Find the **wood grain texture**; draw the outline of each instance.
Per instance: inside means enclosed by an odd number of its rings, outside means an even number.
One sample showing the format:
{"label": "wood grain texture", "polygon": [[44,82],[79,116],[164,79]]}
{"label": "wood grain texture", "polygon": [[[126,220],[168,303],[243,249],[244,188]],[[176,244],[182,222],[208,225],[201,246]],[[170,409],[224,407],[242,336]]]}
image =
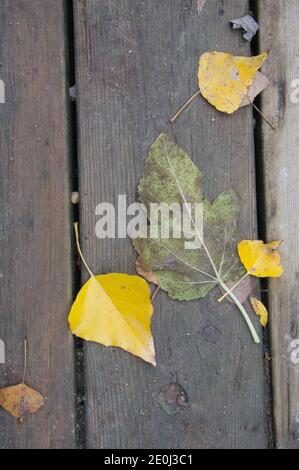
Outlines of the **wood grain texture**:
{"label": "wood grain texture", "polygon": [[6,365],[0,365],[0,387],[20,382],[22,378],[23,362],[22,340],[27,337],[28,350],[26,382],[47,397],[44,408],[36,414],[26,418],[24,426],[0,409],[0,448],[54,448],[75,447],[73,352],[73,340],[68,328],[66,319],[72,296],[71,247],[68,135],[66,109],[65,36],[63,2],[56,0],[45,1],[41,0],[2,0],[0,6],[0,77],[5,83],[6,103],[0,105],[0,198],[1,202],[0,215],[1,222],[0,243],[0,294],[1,298],[0,335],[6,346]]}
{"label": "wood grain texture", "polygon": [[285,240],[281,250],[285,273],[281,279],[271,280],[269,290],[272,345],[272,354],[274,393],[274,412],[277,446],[281,448],[299,448],[299,367],[298,363],[299,337],[299,207],[299,191],[298,186],[299,176],[298,155],[299,133],[299,82],[293,84],[293,80],[299,79],[299,4],[297,0],[282,0],[276,3],[269,0],[261,0],[259,13],[261,26],[260,41],[262,50],[269,51],[270,56],[264,69],[271,81],[271,85],[263,94],[263,110],[277,124],[278,130],[274,132],[267,124],[263,124],[262,131],[265,187],[266,227],[268,240],[279,239]]}
{"label": "wood grain texture", "polygon": [[[196,0],[118,0],[75,0],[76,65],[78,98],[81,239],[84,252],[93,272],[134,272],[135,253],[128,239],[100,240],[95,237],[96,207],[100,202],[116,203],[118,194],[126,194],[129,202],[136,201],[136,189],[149,147],[161,131],[169,131],[182,147],[190,153],[205,175],[205,195],[213,199],[219,191],[231,187],[240,193],[242,209],[240,226],[248,237],[256,236],[256,208],[252,109],[243,109],[233,116],[222,115],[199,98],[170,130],[167,119],[197,90],[197,65],[199,55],[208,50],[223,50],[242,55],[250,55],[250,45],[242,41],[240,34],[230,30],[229,20],[243,15],[249,6],[246,0],[223,1],[209,0],[198,18]],[[262,347],[254,345],[246,326],[239,314],[229,302],[218,305],[219,291],[215,291],[204,300],[190,303],[170,301],[163,292],[156,297],[153,325],[158,364],[157,370],[122,351],[86,343],[85,352],[87,448],[264,448],[268,446],[268,433]],[[184,390],[188,399],[187,407],[178,407],[176,416],[170,416],[164,405],[166,386],[172,384]],[[82,280],[88,279],[83,271]]]}

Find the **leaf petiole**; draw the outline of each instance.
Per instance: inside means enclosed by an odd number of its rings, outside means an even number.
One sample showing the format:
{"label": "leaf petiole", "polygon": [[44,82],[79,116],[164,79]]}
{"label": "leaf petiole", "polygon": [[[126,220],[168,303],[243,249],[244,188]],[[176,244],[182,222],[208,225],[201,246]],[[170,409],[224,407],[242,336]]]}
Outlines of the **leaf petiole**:
{"label": "leaf petiole", "polygon": [[153,302],[156,296],[160,290],[160,286],[157,286],[157,287],[154,292],[151,298],[151,302]]}
{"label": "leaf petiole", "polygon": [[76,239],[76,243],[77,247],[80,257],[82,260],[85,266],[91,277],[95,277],[84,258],[83,254],[81,250],[79,238],[78,222],[76,222],[75,224],[74,222],[74,227]]}
{"label": "leaf petiole", "polygon": [[171,124],[175,124],[174,123],[176,120],[185,110],[194,100],[195,98],[201,94],[201,91],[199,90],[190,98],[189,99],[177,112],[173,117],[169,120]]}
{"label": "leaf petiole", "polygon": [[229,289],[230,290],[226,292],[222,297],[218,299],[218,302],[221,303],[235,288],[251,273],[247,272],[238,282]]}
{"label": "leaf petiole", "polygon": [[253,338],[254,343],[259,344],[260,344],[260,340],[255,329],[253,324],[250,319],[248,314],[243,306],[237,297],[229,289],[223,281],[219,280],[219,284],[222,288],[223,290],[227,292],[227,296],[228,294],[234,302],[236,306],[237,306],[246,322],[251,333]]}
{"label": "leaf petiole", "polygon": [[23,373],[22,384],[26,383],[25,382],[26,373],[27,367],[27,338],[25,338],[24,341],[24,358]]}
{"label": "leaf petiole", "polygon": [[270,126],[274,131],[277,131],[277,128],[269,118],[258,108],[250,98],[247,94],[246,96],[247,98],[250,103],[253,107],[261,116]]}

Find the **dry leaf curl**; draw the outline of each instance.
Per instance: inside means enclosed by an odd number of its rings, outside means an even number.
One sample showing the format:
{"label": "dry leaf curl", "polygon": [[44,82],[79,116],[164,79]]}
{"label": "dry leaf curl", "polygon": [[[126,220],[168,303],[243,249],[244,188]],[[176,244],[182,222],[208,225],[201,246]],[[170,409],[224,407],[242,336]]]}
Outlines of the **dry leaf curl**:
{"label": "dry leaf curl", "polygon": [[260,324],[264,327],[266,327],[268,323],[268,316],[269,318],[268,312],[266,308],[262,302],[254,297],[250,297],[250,301],[253,308],[255,312],[260,319]]}

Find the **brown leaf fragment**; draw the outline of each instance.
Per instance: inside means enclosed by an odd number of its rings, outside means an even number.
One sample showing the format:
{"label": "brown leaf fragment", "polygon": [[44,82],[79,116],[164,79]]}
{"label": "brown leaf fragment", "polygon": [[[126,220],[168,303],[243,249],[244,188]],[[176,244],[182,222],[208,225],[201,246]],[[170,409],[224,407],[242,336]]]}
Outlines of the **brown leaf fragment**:
{"label": "brown leaf fragment", "polygon": [[44,398],[39,392],[35,390],[23,383],[13,386],[11,386],[0,389],[0,406],[11,415],[19,420],[20,423],[23,423],[26,414],[32,414],[37,412],[43,407],[44,403]]}
{"label": "brown leaf fragment", "polygon": [[150,283],[154,284],[158,286],[159,284],[157,275],[153,272],[151,271],[149,272],[145,270],[144,269],[141,262],[140,256],[138,256],[135,263],[136,271],[138,274]]}
{"label": "brown leaf fragment", "polygon": [[252,16],[248,15],[245,15],[244,17],[236,19],[229,21],[233,24],[233,29],[241,29],[244,31],[243,38],[248,41],[250,42],[256,34],[259,29],[259,26]]}
{"label": "brown leaf fragment", "polygon": [[[253,285],[252,278],[248,276],[244,278],[244,279],[240,284],[235,287],[233,291],[236,296],[241,303],[242,304],[244,304],[253,291]],[[232,289],[236,283],[233,281],[229,281],[225,283],[229,289]],[[232,299],[228,296],[228,300],[230,303],[234,303]],[[223,289],[222,288],[221,291],[224,295],[225,293]]]}
{"label": "brown leaf fragment", "polygon": [[265,89],[266,89],[270,82],[269,81],[268,77],[262,73],[258,71],[251,86],[249,88],[247,94],[248,95],[243,98],[242,104],[241,102],[240,108],[246,106],[250,105],[259,94]]}
{"label": "brown leaf fragment", "polygon": [[197,0],[197,12],[198,16],[200,15],[204,7],[207,0]]}

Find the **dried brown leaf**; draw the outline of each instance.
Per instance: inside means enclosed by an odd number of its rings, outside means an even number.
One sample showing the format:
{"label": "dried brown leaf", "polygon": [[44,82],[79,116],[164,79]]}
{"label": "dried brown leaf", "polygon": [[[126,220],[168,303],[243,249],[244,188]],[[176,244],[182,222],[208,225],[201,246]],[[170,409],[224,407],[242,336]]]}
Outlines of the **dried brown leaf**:
{"label": "dried brown leaf", "polygon": [[266,89],[270,82],[269,81],[268,77],[262,73],[258,71],[251,86],[249,87],[246,98],[245,96],[240,106],[241,107],[242,107],[250,105],[259,94],[265,89]]}
{"label": "dried brown leaf", "polygon": [[7,387],[0,389],[0,405],[3,409],[23,423],[25,415],[35,413],[41,409],[44,404],[44,398],[39,392],[35,390],[23,383],[12,386]]}
{"label": "dried brown leaf", "polygon": [[[240,284],[235,287],[233,291],[236,296],[241,303],[242,304],[244,304],[253,291],[253,285],[252,280],[253,279],[248,276],[244,278],[244,279]],[[228,281],[226,284],[229,289],[231,289],[237,284],[233,281]],[[231,303],[235,303],[229,297],[228,295],[228,299]],[[222,288],[221,291],[224,295],[225,293],[223,289]]]}
{"label": "dried brown leaf", "polygon": [[150,283],[154,284],[158,286],[159,284],[157,275],[153,272],[151,271],[149,272],[143,269],[141,261],[140,256],[138,256],[135,263],[136,271],[139,275],[145,279]]}
{"label": "dried brown leaf", "polygon": [[250,42],[256,34],[259,29],[259,25],[258,24],[253,17],[249,15],[246,15],[241,18],[238,18],[231,21],[232,25],[233,25],[233,29],[241,29],[244,31],[243,38],[248,41]]}
{"label": "dried brown leaf", "polygon": [[197,10],[198,16],[200,15],[204,7],[207,0],[197,0]]}

